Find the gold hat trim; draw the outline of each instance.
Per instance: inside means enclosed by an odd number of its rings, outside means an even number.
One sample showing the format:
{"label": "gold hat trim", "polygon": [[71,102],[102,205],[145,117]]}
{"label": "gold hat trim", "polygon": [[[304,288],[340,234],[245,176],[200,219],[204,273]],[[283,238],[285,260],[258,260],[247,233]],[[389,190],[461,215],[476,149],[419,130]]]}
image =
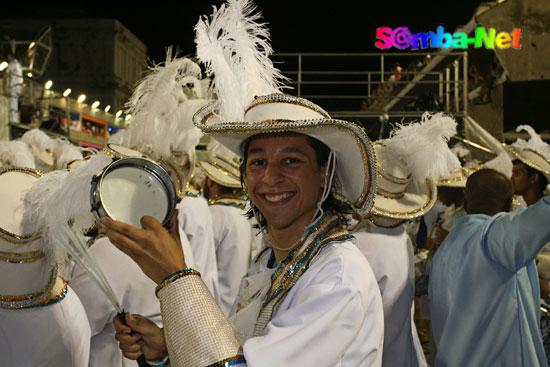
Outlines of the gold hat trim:
{"label": "gold hat trim", "polygon": [[405,191],[395,192],[391,192],[381,188],[382,187],[377,187],[377,195],[379,195],[385,198],[390,199],[399,199],[405,196]]}
{"label": "gold hat trim", "polygon": [[255,98],[251,105],[245,110],[245,114],[249,112],[253,108],[262,104],[281,103],[296,105],[307,108],[322,115],[326,119],[331,119],[331,117],[328,113],[318,106],[313,103],[302,98],[286,94],[270,94],[272,95],[263,96]]}
{"label": "gold hat trim", "polygon": [[183,180],[179,173],[177,168],[172,164],[168,161],[166,160],[162,157],[161,156],[158,162],[161,163],[165,163],[171,170],[174,174],[176,178],[177,184],[177,197],[180,198],[183,196]]}
{"label": "gold hat trim", "polygon": [[26,253],[16,253],[6,252],[0,251],[0,261],[4,261],[10,263],[28,263],[37,261],[45,257],[45,254],[40,250]]}
{"label": "gold hat trim", "polygon": [[[57,264],[51,268],[49,279],[43,289],[35,293],[14,296],[0,295],[0,308],[7,309],[20,309],[40,306],[63,298],[67,291],[67,284],[63,278],[57,276]],[[58,279],[61,281],[63,286],[61,292],[52,297],[48,297],[54,288]]]}
{"label": "gold hat trim", "polygon": [[[241,187],[240,177],[236,177],[229,172],[223,169],[217,167],[210,162],[199,162],[199,166],[206,176],[213,181],[220,185],[228,187],[235,188]],[[220,177],[216,177],[210,172],[205,168],[205,165],[209,165],[213,167],[217,171],[229,179],[236,181],[239,186],[232,186],[237,185],[232,182],[223,181]]]}
{"label": "gold hat trim", "polygon": [[[519,153],[518,152],[515,147],[511,147],[510,150],[523,162],[528,165],[532,168],[548,175],[550,172],[543,169],[535,162],[530,159],[523,156]],[[528,148],[521,148],[521,150],[530,152],[538,156],[542,159],[547,163],[550,164],[550,160],[549,160],[540,153],[532,149]]]}
{"label": "gold hat trim", "polygon": [[378,207],[375,204],[372,209],[376,211],[374,214],[380,216],[386,216],[390,218],[397,219],[403,219],[403,217],[411,216],[422,211],[426,208],[432,203],[433,199],[432,197],[434,193],[432,189],[432,185],[427,178],[426,183],[428,188],[427,201],[420,207],[413,210],[404,212],[400,212],[388,210]]}

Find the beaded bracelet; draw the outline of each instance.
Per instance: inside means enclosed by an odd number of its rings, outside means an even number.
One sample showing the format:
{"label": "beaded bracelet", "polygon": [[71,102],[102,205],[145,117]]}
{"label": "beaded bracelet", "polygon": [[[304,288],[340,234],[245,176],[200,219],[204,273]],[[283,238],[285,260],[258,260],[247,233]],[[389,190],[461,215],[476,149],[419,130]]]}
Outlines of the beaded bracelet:
{"label": "beaded bracelet", "polygon": [[151,367],[169,367],[170,365],[170,360],[168,357],[164,357],[166,358],[161,362],[156,362],[159,364],[155,364],[155,362],[147,361]]}
{"label": "beaded bracelet", "polygon": [[163,279],[157,286],[156,285],[155,292],[156,296],[160,290],[178,279],[184,276],[191,275],[196,275],[200,276],[199,272],[191,268],[184,268],[186,269],[179,270]]}

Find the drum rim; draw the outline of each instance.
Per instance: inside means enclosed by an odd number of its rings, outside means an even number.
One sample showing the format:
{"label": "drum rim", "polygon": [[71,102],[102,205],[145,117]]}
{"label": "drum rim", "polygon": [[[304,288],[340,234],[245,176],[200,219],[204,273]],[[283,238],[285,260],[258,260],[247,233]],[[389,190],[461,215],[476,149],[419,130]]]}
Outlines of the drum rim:
{"label": "drum rim", "polygon": [[[99,211],[102,210],[108,217],[113,218],[107,209],[104,205],[101,190],[101,185],[105,176],[110,172],[116,169],[127,166],[139,168],[144,170],[154,175],[163,186],[166,192],[168,201],[168,210],[162,222],[163,226],[170,220],[176,207],[177,201],[177,191],[173,182],[170,177],[169,173],[158,163],[146,157],[124,157],[115,160],[103,169],[96,175],[97,179],[93,181],[90,194],[90,200],[92,207],[92,211],[98,223],[100,219]],[[94,209],[95,205],[98,208]]]}

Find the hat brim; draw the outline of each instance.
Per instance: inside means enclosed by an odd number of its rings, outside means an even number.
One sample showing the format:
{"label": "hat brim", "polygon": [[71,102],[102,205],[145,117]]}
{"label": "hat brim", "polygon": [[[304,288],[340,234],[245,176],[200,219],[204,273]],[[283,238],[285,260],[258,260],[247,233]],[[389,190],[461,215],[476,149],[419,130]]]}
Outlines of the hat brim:
{"label": "hat brim", "polygon": [[427,213],[433,206],[437,199],[437,188],[433,179],[429,178],[423,183],[415,187],[414,184],[410,184],[402,197],[398,198],[390,198],[377,194],[375,198],[375,202],[371,211],[373,215],[400,221],[411,220],[419,217]]}
{"label": "hat brim", "polygon": [[336,155],[337,175],[341,183],[343,196],[358,214],[365,215],[370,211],[374,201],[374,193],[376,185],[375,154],[371,143],[363,128],[353,123],[335,119],[287,120],[272,120],[257,122],[224,122],[218,117],[216,104],[211,104],[198,111],[194,118],[195,123],[205,134],[212,135],[233,152],[242,156],[241,145],[244,141],[258,134],[290,132],[302,134],[313,137],[327,145]]}
{"label": "hat brim", "polygon": [[241,181],[233,177],[227,172],[218,167],[215,166],[207,162],[202,161],[198,162],[199,166],[206,176],[218,184],[226,187],[235,188],[241,188]]}
{"label": "hat brim", "polygon": [[519,149],[515,147],[509,147],[509,149],[521,162],[534,169],[542,173],[550,183],[550,161],[543,156],[539,153],[529,148]]}

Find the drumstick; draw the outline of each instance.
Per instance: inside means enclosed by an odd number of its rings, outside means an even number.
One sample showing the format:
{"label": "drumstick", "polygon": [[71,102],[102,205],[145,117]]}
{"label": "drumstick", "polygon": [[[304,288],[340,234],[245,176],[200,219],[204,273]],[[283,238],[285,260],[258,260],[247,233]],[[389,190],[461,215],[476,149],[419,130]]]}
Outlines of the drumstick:
{"label": "drumstick", "polygon": [[[110,284],[93,255],[88,252],[88,247],[84,241],[69,224],[64,226],[64,235],[60,233],[56,234],[57,242],[61,244],[68,254],[72,257],[75,262],[81,266],[100,289],[105,294],[107,298],[112,304],[117,312],[117,316],[124,325],[127,325],[125,318],[125,311],[121,306]],[[139,367],[150,367],[143,354],[137,360]]]}

